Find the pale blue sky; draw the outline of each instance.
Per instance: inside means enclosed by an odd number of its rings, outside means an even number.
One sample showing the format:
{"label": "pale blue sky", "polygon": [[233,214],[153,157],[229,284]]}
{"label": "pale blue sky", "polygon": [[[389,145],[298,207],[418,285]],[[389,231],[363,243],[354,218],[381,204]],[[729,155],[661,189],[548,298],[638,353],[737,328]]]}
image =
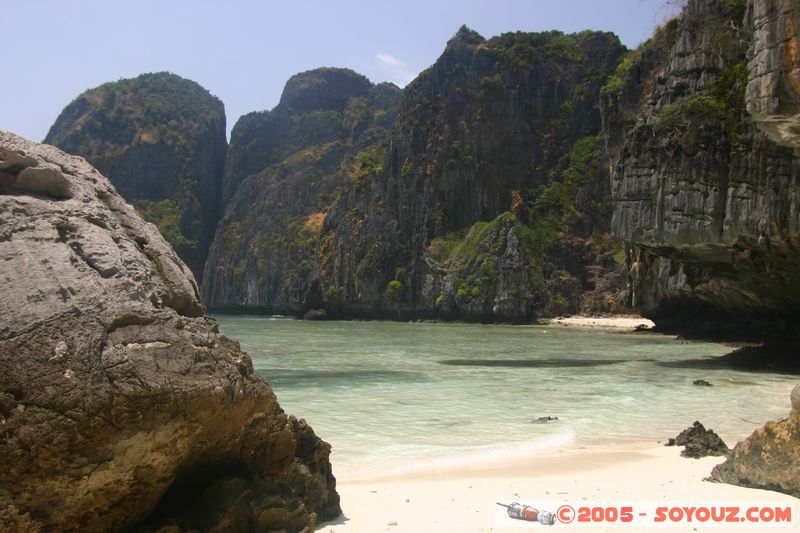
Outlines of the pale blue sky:
{"label": "pale blue sky", "polygon": [[275,107],[287,79],[293,74],[321,66],[349,67],[376,82],[392,81],[402,86],[437,59],[449,39],[464,23],[487,38],[508,31],[540,31],[554,29],[571,32],[589,29],[612,31],[631,49],[646,39],[669,14],[666,0],[408,0],[404,1],[328,0],[263,1],[249,0],[0,0],[3,75],[0,81],[0,127],[40,142],[63,107],[85,90],[105,82],[163,70],[197,81],[225,103],[229,130],[241,114]]}

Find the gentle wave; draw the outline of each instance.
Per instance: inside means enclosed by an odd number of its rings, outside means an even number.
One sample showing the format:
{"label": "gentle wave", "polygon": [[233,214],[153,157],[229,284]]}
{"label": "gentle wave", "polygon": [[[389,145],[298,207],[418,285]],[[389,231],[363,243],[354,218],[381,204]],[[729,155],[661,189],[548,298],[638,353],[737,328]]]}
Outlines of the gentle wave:
{"label": "gentle wave", "polygon": [[577,433],[571,429],[558,433],[544,436],[529,441],[469,447],[427,446],[413,446],[393,445],[384,447],[363,456],[357,465],[348,465],[342,468],[337,468],[337,474],[352,480],[365,480],[383,477],[391,477],[430,471],[456,471],[460,469],[494,462],[527,459],[539,453],[555,450],[573,445],[577,439]]}
{"label": "gentle wave", "polygon": [[627,360],[620,360],[604,359],[598,360],[566,358],[559,358],[557,359],[530,359],[526,360],[522,359],[452,359],[440,361],[440,364],[454,366],[502,367],[521,368],[532,368],[555,367],[563,368],[578,367],[604,366],[625,363]]}

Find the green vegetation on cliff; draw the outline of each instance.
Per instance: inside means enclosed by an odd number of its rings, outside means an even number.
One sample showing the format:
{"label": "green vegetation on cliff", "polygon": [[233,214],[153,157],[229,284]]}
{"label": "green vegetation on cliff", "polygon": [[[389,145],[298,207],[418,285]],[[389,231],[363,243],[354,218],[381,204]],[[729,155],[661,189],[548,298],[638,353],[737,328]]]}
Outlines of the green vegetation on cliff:
{"label": "green vegetation on cliff", "polygon": [[173,247],[180,256],[198,245],[197,241],[187,239],[180,229],[180,213],[178,203],[171,199],[164,199],[159,201],[143,200],[138,201],[133,204],[139,214],[146,220],[156,225],[162,235]]}
{"label": "green vegetation on cliff", "polygon": [[[627,51],[612,34],[588,31],[569,35],[560,32],[510,33],[487,40],[464,26],[452,37],[440,59],[402,91],[385,85],[372,86],[364,77],[343,69],[320,69],[299,74],[288,81],[279,105],[271,111],[245,115],[234,127],[225,178],[227,210],[207,265],[204,290],[212,307],[246,307],[296,313],[322,306],[330,314],[398,315],[403,313],[471,319],[527,320],[540,313],[579,311],[583,292],[594,290],[594,278],[585,269],[604,261],[608,250],[599,244],[609,224],[605,162],[600,147],[599,92]],[[307,229],[312,216],[321,221],[313,232]]]}
{"label": "green vegetation on cliff", "polygon": [[[455,274],[457,281],[457,301],[468,296],[475,298],[497,288],[498,268],[508,262],[508,255],[515,255],[529,270],[523,274],[527,281],[506,289],[512,297],[520,296],[519,290],[529,291],[521,295],[537,302],[538,313],[609,312],[621,309],[616,294],[622,260],[618,253],[619,247],[599,225],[589,225],[590,233],[582,235],[581,222],[588,217],[594,217],[607,224],[610,214],[608,201],[603,197],[586,199],[586,191],[595,187],[606,177],[600,166],[603,160],[600,135],[578,138],[569,154],[569,164],[560,177],[543,186],[534,188],[531,201],[525,203],[517,193],[518,201],[513,211],[505,211],[492,220],[475,222],[466,232],[452,232],[431,242],[429,252]],[[575,265],[574,256],[581,253],[582,259]]]}
{"label": "green vegetation on cliff", "polygon": [[[704,334],[797,336],[797,318],[800,284],[790,265],[797,262],[797,223],[788,213],[797,198],[790,186],[796,174],[797,158],[793,151],[775,143],[769,134],[778,130],[778,101],[783,93],[777,80],[786,78],[785,47],[769,45],[788,27],[785,20],[772,27],[766,21],[773,11],[744,0],[688,0],[682,13],[634,53],[632,66],[622,80],[620,98],[607,102],[604,135],[613,159],[612,187],[614,208],[611,227],[614,234],[626,241],[627,273],[625,300],[664,327]],[[758,124],[751,114],[768,104],[770,120]]]}
{"label": "green vegetation on cliff", "polygon": [[[363,193],[383,171],[388,123],[392,123],[400,90],[389,84],[372,85],[366,78],[347,69],[323,68],[294,75],[287,83],[279,105],[272,110],[245,115],[234,126],[225,176],[225,195],[228,205],[209,256],[203,290],[213,307],[247,307],[284,313],[297,313],[322,304],[322,299],[337,300],[338,288],[321,280],[321,271],[334,260],[329,248],[331,234],[326,231],[329,220],[333,219],[343,196]],[[388,295],[394,295],[401,290],[387,281],[381,289]]]}
{"label": "green vegetation on cliff", "polygon": [[693,26],[704,25],[716,27],[709,47],[701,52],[716,63],[711,89],[684,94],[677,98],[669,105],[659,109],[655,126],[656,133],[678,137],[686,135],[690,128],[705,128],[716,129],[727,135],[732,142],[738,142],[742,129],[743,115],[745,111],[745,91],[748,81],[748,72],[746,56],[749,39],[744,28],[745,0],[721,0],[717,9],[707,9],[702,20],[683,20],[684,27],[680,26],[680,19],[675,19],[670,33],[677,35],[679,31],[697,33]]}
{"label": "green vegetation on cliff", "polygon": [[[194,157],[198,138],[207,135],[221,124],[224,128],[224,112],[221,102],[196,83],[166,72],[159,72],[103,84],[82,94],[67,106],[51,128],[45,139],[46,143],[55,145],[69,152],[81,154],[103,173],[108,174],[118,166],[120,157],[136,146],[165,144],[173,151],[176,158],[182,162]],[[134,200],[151,194],[131,178],[111,180]]]}
{"label": "green vegetation on cliff", "polygon": [[219,194],[226,151],[224,107],[221,102],[198,84],[170,73],[160,72],[107,83],[83,93],[66,107],[50,129],[45,141],[73,154],[81,155],[108,177],[126,200],[135,203],[144,217],[157,225],[199,279],[207,251],[213,237],[219,212]]}

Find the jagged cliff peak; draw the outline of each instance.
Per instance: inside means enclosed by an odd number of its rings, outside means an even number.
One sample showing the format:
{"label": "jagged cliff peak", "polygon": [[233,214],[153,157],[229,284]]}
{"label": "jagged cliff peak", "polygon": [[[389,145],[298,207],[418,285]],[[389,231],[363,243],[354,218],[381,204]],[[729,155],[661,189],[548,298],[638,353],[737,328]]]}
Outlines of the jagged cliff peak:
{"label": "jagged cliff peak", "polygon": [[396,98],[402,93],[402,89],[395,84],[391,82],[382,82],[375,85],[372,91],[375,98],[382,98],[387,97]]}
{"label": "jagged cliff peak", "polygon": [[447,43],[447,48],[451,48],[461,46],[476,46],[485,42],[485,39],[477,32],[464,25],[462,25],[459,29]]}
{"label": "jagged cliff peak", "polygon": [[[223,202],[227,205],[244,179],[260,172],[301,149],[345,139],[359,133],[373,121],[372,108],[388,109],[394,106],[402,90],[390,83],[373,84],[364,76],[349,69],[324,67],[293,75],[287,82],[279,104],[270,111],[251,112],[239,118],[233,128],[223,183]],[[383,112],[380,118],[381,122],[392,121],[394,114]]]}
{"label": "jagged cliff peak", "polygon": [[299,112],[307,112],[318,110],[342,111],[350,98],[366,96],[373,84],[364,76],[346,68],[339,68],[323,67],[294,75],[286,82],[280,101],[280,106]]}

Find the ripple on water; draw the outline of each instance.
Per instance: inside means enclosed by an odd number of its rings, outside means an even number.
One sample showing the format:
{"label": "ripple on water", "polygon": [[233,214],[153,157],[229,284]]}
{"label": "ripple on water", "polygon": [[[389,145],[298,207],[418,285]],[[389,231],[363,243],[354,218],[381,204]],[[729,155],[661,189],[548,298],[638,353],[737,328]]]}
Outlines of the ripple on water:
{"label": "ripple on water", "polygon": [[[786,417],[789,407],[788,396],[797,378],[771,369],[766,372],[746,371],[719,358],[732,350],[719,343],[680,340],[666,336],[548,328],[546,336],[541,327],[464,324],[418,324],[379,322],[314,322],[247,316],[218,316],[223,333],[237,339],[253,359],[254,367],[269,380],[284,410],[309,421],[319,435],[333,445],[333,460],[338,471],[358,471],[364,474],[406,469],[410,464],[438,466],[477,462],[579,443],[625,439],[656,440],[673,437],[697,419],[729,441],[739,439],[768,420]],[[559,418],[544,425],[530,422],[546,416]],[[714,387],[693,386],[696,379],[707,379]]]}

